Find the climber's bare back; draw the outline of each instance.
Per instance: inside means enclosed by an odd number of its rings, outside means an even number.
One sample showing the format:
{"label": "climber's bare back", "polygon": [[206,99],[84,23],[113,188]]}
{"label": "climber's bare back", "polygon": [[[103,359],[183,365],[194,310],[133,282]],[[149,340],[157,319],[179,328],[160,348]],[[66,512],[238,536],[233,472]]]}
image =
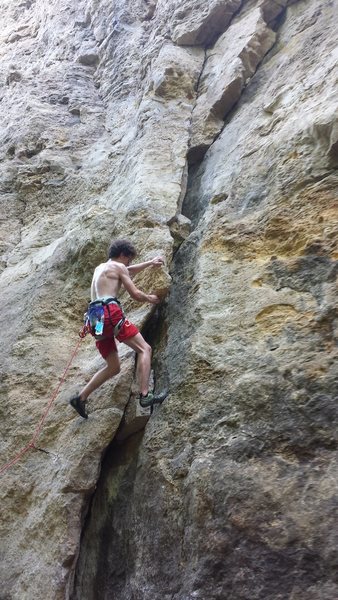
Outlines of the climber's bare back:
{"label": "climber's bare back", "polygon": [[110,259],[110,260],[97,266],[94,272],[91,287],[91,300],[93,301],[98,298],[107,297],[117,297],[119,293],[122,284],[121,277],[123,265]]}

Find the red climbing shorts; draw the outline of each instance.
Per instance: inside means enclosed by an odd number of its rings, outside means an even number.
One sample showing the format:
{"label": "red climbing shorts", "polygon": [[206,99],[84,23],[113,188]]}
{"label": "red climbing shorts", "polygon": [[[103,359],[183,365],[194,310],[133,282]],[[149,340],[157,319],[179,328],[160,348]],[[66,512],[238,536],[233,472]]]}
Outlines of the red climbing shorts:
{"label": "red climbing shorts", "polygon": [[[113,303],[104,306],[104,322],[103,335],[108,337],[105,339],[96,341],[96,346],[103,358],[106,359],[111,352],[116,352],[117,348],[114,335],[114,326],[124,317],[121,308]],[[138,328],[126,319],[117,336],[117,339],[121,342],[133,337],[139,333]]]}

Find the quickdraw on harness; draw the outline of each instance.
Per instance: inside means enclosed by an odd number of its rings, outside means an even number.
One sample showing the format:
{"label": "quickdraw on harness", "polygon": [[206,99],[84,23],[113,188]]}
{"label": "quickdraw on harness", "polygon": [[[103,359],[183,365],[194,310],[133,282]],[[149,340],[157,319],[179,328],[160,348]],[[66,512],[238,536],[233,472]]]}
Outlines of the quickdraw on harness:
{"label": "quickdraw on harness", "polygon": [[108,311],[110,322],[113,327],[113,333],[116,338],[126,319],[124,315],[114,326],[111,317],[109,305],[112,304],[116,304],[120,307],[120,303],[117,298],[110,297],[112,298],[99,299],[89,303],[87,312],[84,315],[84,324],[79,333],[80,338],[84,338],[89,333],[97,340],[102,340],[107,338],[104,335],[104,321],[105,319],[104,306],[108,306]]}

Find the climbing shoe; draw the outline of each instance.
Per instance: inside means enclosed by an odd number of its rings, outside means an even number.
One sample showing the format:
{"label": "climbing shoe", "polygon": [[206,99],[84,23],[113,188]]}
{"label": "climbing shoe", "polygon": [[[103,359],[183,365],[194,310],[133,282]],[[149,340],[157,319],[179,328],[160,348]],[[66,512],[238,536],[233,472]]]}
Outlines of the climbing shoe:
{"label": "climbing shoe", "polygon": [[139,397],[139,402],[142,408],[152,407],[155,404],[160,404],[164,401],[168,394],[168,392],[164,392],[161,394],[155,395],[155,393],[153,392],[147,392],[149,393],[145,396],[144,397],[141,393]]}
{"label": "climbing shoe", "polygon": [[85,406],[85,402],[81,400],[80,396],[81,395],[77,394],[71,398],[69,402],[72,407],[77,411],[80,416],[86,419],[88,418],[88,414],[86,413]]}

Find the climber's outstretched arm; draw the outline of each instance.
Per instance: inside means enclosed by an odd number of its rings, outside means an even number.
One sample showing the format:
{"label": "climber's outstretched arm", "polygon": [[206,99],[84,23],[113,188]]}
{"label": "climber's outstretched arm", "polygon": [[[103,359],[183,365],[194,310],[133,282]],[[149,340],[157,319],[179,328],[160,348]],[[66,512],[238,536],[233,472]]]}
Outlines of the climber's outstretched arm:
{"label": "climber's outstretched arm", "polygon": [[127,267],[129,274],[132,278],[135,274],[149,267],[159,267],[164,265],[164,261],[163,258],[158,256],[148,261],[141,263],[133,265],[131,265]]}

